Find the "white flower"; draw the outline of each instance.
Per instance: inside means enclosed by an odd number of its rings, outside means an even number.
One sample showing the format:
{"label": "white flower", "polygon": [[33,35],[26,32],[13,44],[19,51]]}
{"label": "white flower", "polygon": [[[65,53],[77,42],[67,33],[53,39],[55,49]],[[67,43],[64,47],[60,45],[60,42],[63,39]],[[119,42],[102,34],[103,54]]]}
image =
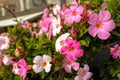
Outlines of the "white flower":
{"label": "white flower", "polygon": [[15,74],[19,74],[18,64],[17,66],[17,64],[13,64],[13,67],[12,72]]}
{"label": "white flower", "polygon": [[59,15],[56,19],[56,17],[53,17],[52,22],[53,31],[52,32],[53,36],[57,36],[55,35],[58,34],[60,32],[61,28],[61,21]]}
{"label": "white flower", "polygon": [[55,5],[53,8],[53,12],[56,16],[57,15],[60,13],[60,6],[59,5]]}
{"label": "white flower", "polygon": [[65,43],[66,38],[71,34],[67,33],[64,33],[66,34],[62,34],[56,41],[55,47],[57,52],[60,51],[61,47],[62,47],[66,44]]}
{"label": "white flower", "polygon": [[51,66],[50,62],[52,61],[51,57],[46,55],[43,55],[43,57],[39,56],[36,56],[33,61],[34,64],[33,67],[34,72],[38,73],[44,70],[44,68],[46,73],[47,71],[47,74],[50,70]]}
{"label": "white flower", "polygon": [[4,55],[2,60],[5,66],[6,65],[10,65],[11,61],[11,57],[6,55]]}
{"label": "white flower", "polygon": [[9,47],[9,43],[10,41],[8,37],[6,36],[0,36],[0,50],[8,49]]}

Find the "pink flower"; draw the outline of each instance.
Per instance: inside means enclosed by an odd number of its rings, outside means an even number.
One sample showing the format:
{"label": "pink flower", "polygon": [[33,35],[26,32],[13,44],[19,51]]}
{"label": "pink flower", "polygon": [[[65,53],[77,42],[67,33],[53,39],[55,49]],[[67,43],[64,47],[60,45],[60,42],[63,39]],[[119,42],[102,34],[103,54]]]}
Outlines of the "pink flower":
{"label": "pink flower", "polygon": [[75,61],[78,57],[82,57],[83,55],[83,50],[79,48],[81,48],[80,43],[75,40],[71,39],[72,38],[67,38],[65,41],[66,45],[62,47],[60,51],[62,53],[60,54],[65,54],[66,55],[66,59],[69,61]]}
{"label": "pink flower", "polygon": [[25,80],[26,75],[27,73],[28,67],[25,60],[24,59],[20,59],[18,62],[13,64],[13,70],[12,70],[14,74],[21,75],[19,76],[23,77],[23,80]]}
{"label": "pink flower", "polygon": [[23,28],[29,28],[30,24],[28,21],[26,21],[20,26]]}
{"label": "pink flower", "polygon": [[8,36],[0,36],[0,50],[8,49],[9,48],[10,38],[9,40]]}
{"label": "pink flower", "polygon": [[47,34],[49,41],[52,35],[52,29],[53,31],[52,23],[53,15],[51,14],[50,13],[48,17],[48,15],[44,15],[43,14],[42,19],[39,24],[40,28],[39,34],[47,33]]}
{"label": "pink flower", "polygon": [[71,28],[71,33],[74,38],[76,35],[76,31],[74,27]]}
{"label": "pink flower", "polygon": [[39,25],[41,29],[39,30],[43,33],[49,32],[48,31],[48,29],[51,24],[51,20],[52,22],[51,18],[50,18],[46,16],[47,17],[42,18],[42,19],[39,24]]}
{"label": "pink flower", "polygon": [[95,13],[91,15],[89,19],[89,23],[91,26],[89,28],[89,34],[93,37],[95,37],[97,34],[99,38],[103,40],[105,40],[109,38],[110,37],[110,33],[109,32],[113,30],[115,28],[115,24],[113,20],[108,20],[112,17],[111,16],[110,12],[109,12],[105,10],[101,10],[99,13],[99,15],[95,14]]}
{"label": "pink flower", "polygon": [[50,62],[52,61],[51,57],[46,55],[43,55],[43,59],[41,56],[36,56],[33,61],[34,63],[33,68],[34,72],[38,73],[44,70],[44,68],[46,73],[47,71],[47,74],[50,70],[51,66]]}
{"label": "pink flower", "polygon": [[79,68],[79,63],[71,61],[69,61],[66,59],[64,59],[62,67],[64,68],[67,73],[71,73],[71,68],[73,68],[76,72]]}
{"label": "pink flower", "polygon": [[83,7],[82,6],[72,5],[74,6],[70,6],[70,9],[66,9],[64,12],[64,18],[66,19],[64,19],[67,24],[69,25],[73,23],[74,22],[78,23],[79,21],[80,23],[81,17],[82,19],[81,15],[83,12]]}
{"label": "pink flower", "polygon": [[110,53],[114,59],[116,59],[120,57],[120,47],[117,43],[115,46],[114,44],[114,48],[111,48]]}
{"label": "pink flower", "polygon": [[85,68],[80,68],[77,73],[78,74],[75,78],[75,80],[88,80],[92,77],[92,73],[90,72],[89,71],[89,66],[85,64],[84,67]]}

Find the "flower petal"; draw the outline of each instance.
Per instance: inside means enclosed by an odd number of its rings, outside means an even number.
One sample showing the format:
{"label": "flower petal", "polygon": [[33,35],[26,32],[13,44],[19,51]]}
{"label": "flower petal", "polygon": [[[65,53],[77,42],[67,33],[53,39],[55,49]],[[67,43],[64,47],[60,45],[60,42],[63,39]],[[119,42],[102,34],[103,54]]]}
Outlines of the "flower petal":
{"label": "flower petal", "polygon": [[36,56],[33,61],[33,63],[37,63],[35,64],[41,63],[39,62],[43,59],[42,58],[41,56]]}
{"label": "flower petal", "polygon": [[77,77],[76,75],[75,80],[84,80],[82,77],[78,76]]}
{"label": "flower petal", "polygon": [[90,26],[89,29],[89,34],[93,37],[95,37],[96,36],[98,32],[98,28],[94,26]]}
{"label": "flower petal", "polygon": [[94,13],[95,14],[91,14],[91,15],[88,22],[89,24],[94,25],[98,20],[98,15]]}
{"label": "flower petal", "polygon": [[99,21],[108,21],[111,17],[111,16],[110,12],[105,10],[101,10],[99,13]]}
{"label": "flower petal", "polygon": [[73,11],[75,11],[77,8],[76,4],[75,6],[70,6],[70,10]]}
{"label": "flower petal", "polygon": [[63,46],[60,50],[61,54],[66,54],[66,50],[68,49],[67,46]]}
{"label": "flower petal", "polygon": [[80,15],[76,15],[73,20],[76,22],[80,22],[81,18],[81,16]]}
{"label": "flower petal", "polygon": [[70,38],[66,38],[65,42],[67,43],[65,44],[71,45],[73,43],[73,39],[69,37]]}
{"label": "flower petal", "polygon": [[27,66],[26,61],[23,59],[22,59],[17,62],[18,66],[22,68]]}
{"label": "flower petal", "polygon": [[79,6],[76,10],[77,13],[82,14],[83,12],[83,7],[81,6]]}
{"label": "flower petal", "polygon": [[87,80],[91,78],[92,77],[92,73],[91,72],[87,72],[87,73],[84,77],[85,80]]}
{"label": "flower petal", "polygon": [[51,68],[51,64],[49,63],[47,63],[45,67],[43,68],[45,68],[45,72],[49,73],[47,72],[49,72]]}
{"label": "flower petal", "polygon": [[33,65],[33,67],[32,67],[34,72],[38,73],[42,71],[43,71],[44,68],[39,65]]}
{"label": "flower petal", "polygon": [[80,63],[74,62],[72,63],[72,67],[76,72],[78,70],[80,65],[78,64]]}
{"label": "flower petal", "polygon": [[82,49],[78,49],[80,50],[75,50],[74,54],[75,52],[75,57],[78,57],[76,58],[81,57],[82,57],[84,52]]}
{"label": "flower petal", "polygon": [[74,42],[72,46],[76,49],[79,49],[81,47],[79,42],[76,40],[74,40]]}
{"label": "flower petal", "polygon": [[43,60],[47,62],[51,62],[52,61],[51,57],[47,55],[43,55]]}
{"label": "flower petal", "polygon": [[105,40],[109,38],[110,37],[110,33],[107,31],[103,30],[99,30],[98,35],[98,36],[101,40]]}
{"label": "flower petal", "polygon": [[65,66],[64,68],[67,73],[71,73],[71,66],[69,65]]}
{"label": "flower petal", "polygon": [[86,63],[84,66],[84,69],[87,73],[89,71],[89,67]]}
{"label": "flower petal", "polygon": [[19,68],[19,75],[23,77],[23,79],[25,79],[27,72],[28,71],[24,68]]}
{"label": "flower petal", "polygon": [[75,54],[71,53],[73,52],[68,52],[70,53],[67,53],[66,58],[68,61],[75,61],[76,59]]}
{"label": "flower petal", "polygon": [[110,20],[106,22],[101,23],[103,24],[102,28],[103,28],[107,31],[112,31],[115,27],[115,22],[112,20]]}

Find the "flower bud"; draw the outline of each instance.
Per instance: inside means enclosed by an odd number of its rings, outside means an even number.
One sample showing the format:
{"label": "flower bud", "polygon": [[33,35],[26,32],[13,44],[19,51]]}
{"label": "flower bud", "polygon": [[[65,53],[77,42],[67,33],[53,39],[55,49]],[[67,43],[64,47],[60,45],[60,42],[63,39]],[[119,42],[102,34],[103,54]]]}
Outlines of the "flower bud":
{"label": "flower bud", "polygon": [[24,51],[22,48],[23,47],[20,47],[16,48],[15,52],[15,56],[18,57],[20,56],[20,53]]}
{"label": "flower bud", "polygon": [[74,38],[76,35],[76,31],[74,27],[71,28],[71,33]]}

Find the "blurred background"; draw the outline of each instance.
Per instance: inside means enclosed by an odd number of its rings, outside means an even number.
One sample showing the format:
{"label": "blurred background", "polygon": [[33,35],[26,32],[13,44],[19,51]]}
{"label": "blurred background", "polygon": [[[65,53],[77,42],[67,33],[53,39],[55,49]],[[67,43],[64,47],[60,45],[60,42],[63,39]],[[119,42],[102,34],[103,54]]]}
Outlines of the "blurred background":
{"label": "blurred background", "polygon": [[[27,20],[32,21],[36,21],[34,20],[40,19],[41,16],[40,16],[42,13],[44,8],[49,7],[51,5],[57,4],[60,5],[66,2],[65,0],[0,0],[0,33],[4,32],[6,29],[6,27],[11,26],[13,26],[17,24],[17,22],[15,22],[15,20],[18,19],[18,21],[22,23],[23,22]],[[16,17],[16,19],[14,18]]]}
{"label": "blurred background", "polygon": [[43,9],[50,6],[51,5],[57,4],[61,6],[63,3],[68,3],[72,1],[73,0],[0,0],[0,27],[12,26],[16,24],[17,24],[14,20],[15,16],[21,23],[27,20],[31,20],[32,21],[36,19],[36,16],[39,20],[39,18],[42,13]]}

